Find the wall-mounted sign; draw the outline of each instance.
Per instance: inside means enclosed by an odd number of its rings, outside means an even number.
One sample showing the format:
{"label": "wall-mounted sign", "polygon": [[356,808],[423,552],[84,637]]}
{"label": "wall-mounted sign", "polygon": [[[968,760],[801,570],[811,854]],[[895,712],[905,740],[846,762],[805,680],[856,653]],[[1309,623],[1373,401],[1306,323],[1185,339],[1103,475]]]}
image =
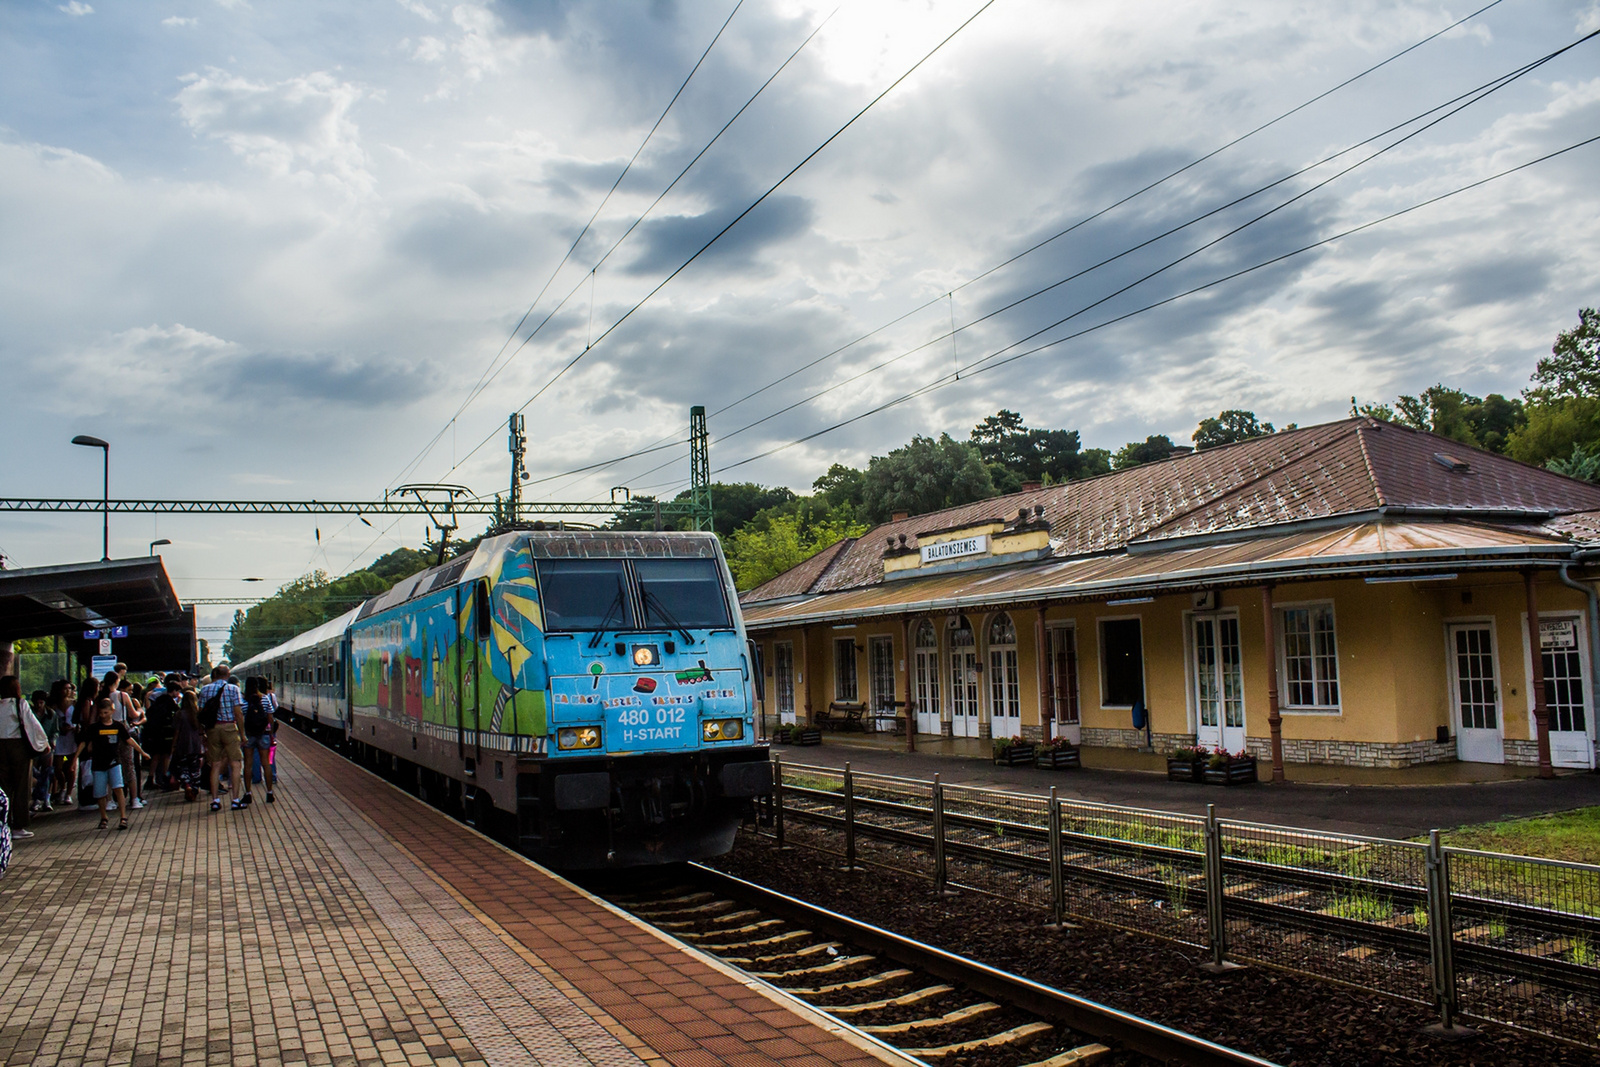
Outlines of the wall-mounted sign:
{"label": "wall-mounted sign", "polygon": [[1577,649],[1576,621],[1572,619],[1560,619],[1550,620],[1540,619],[1541,648],[1545,650]]}
{"label": "wall-mounted sign", "polygon": [[91,660],[91,672],[97,679],[116,669],[117,660],[115,656],[94,656]]}
{"label": "wall-mounted sign", "polygon": [[98,640],[97,646],[99,655],[103,657],[111,655],[112,649],[112,641],[108,638],[102,638]]}
{"label": "wall-mounted sign", "polygon": [[985,554],[988,550],[988,534],[981,534],[975,536],[925,545],[920,548],[921,560],[924,564],[962,557]]}
{"label": "wall-mounted sign", "polygon": [[94,629],[83,631],[83,640],[92,641],[100,640],[104,638],[128,638],[128,626],[114,626],[104,630]]}

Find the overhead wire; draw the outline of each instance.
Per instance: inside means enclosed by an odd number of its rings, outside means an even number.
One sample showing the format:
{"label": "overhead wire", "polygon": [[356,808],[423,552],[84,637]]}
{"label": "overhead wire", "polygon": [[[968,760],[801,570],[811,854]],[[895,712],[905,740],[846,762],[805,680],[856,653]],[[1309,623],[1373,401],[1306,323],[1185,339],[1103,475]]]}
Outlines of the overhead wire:
{"label": "overhead wire", "polygon": [[[980,7],[846,121],[740,212],[594,339],[593,344],[575,355],[541,386],[517,409],[519,413],[526,410],[601,342],[626,322],[657,294],[781,187],[834,141],[841,136],[891,92],[913,74],[994,4],[997,0],[984,0]],[[484,438],[463,458],[463,462],[494,438],[497,430]]]}
{"label": "overhead wire", "polygon": [[[1318,167],[1448,108],[1454,108],[1340,171],[1232,229],[1055,322],[978,361],[982,363],[1059,326],[1187,260],[1277,212],[1422,133],[1554,59],[1600,34],[1597,30],[1555,50],[1308,165],[1223,204],[1013,301],[963,325],[960,330],[968,329],[1073,280]],[[792,403],[719,436],[719,440],[727,440],[867,376],[955,335],[954,329],[812,393]],[[643,478],[669,465],[673,460],[642,471],[637,477]],[[651,483],[637,488],[651,489],[662,483]],[[956,377],[967,369],[957,365]]]}
{"label": "overhead wire", "polygon": [[960,380],[953,374],[945,374],[909,392],[804,436],[715,469],[713,473],[723,473],[804,443],[933,391],[971,378],[1116,324],[1306,253],[1451,198],[1600,141],[1598,134],[1522,163],[1295,249],[1272,257],[1184,291],[1161,299],[1030,349],[999,359],[993,356],[963,369]]}
{"label": "overhead wire", "polygon": [[[1497,6],[1503,0],[1492,0],[1483,6],[1258,125],[1093,212],[951,288],[947,293],[934,297],[873,329],[791,370],[760,387],[712,411],[707,418],[714,418],[924,311],[956,293],[982,280],[1194,168],[1390,64]],[[541,479],[546,481],[608,467],[660,450],[658,444]],[[661,467],[655,467],[639,476],[644,476]]]}

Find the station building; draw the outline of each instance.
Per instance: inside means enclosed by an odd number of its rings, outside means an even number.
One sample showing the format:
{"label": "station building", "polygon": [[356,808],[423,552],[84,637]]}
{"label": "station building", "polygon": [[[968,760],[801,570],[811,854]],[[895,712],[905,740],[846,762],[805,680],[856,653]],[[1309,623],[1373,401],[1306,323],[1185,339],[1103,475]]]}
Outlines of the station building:
{"label": "station building", "polygon": [[859,538],[846,539],[741,596],[745,620],[765,659],[767,714],[786,723],[857,717],[869,728],[914,725],[908,736],[1062,738],[1087,746],[1175,748],[1189,743],[1253,754],[1281,774],[1285,761],[1395,767],[1450,760],[1589,768],[1596,766],[1597,581],[1600,577],[1600,487],[1383,421],[1356,417],[1184,455],[1083,481],[1047,486],[924,515],[898,515]]}

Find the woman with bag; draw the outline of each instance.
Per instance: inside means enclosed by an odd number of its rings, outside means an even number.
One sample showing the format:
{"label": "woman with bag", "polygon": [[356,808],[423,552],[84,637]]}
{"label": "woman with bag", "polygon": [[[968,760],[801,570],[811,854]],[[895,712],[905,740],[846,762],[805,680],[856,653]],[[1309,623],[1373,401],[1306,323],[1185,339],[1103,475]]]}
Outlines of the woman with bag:
{"label": "woman with bag", "polygon": [[31,710],[22,699],[18,678],[12,674],[0,678],[0,787],[10,800],[9,823],[14,840],[25,840],[34,836],[28,825],[30,821],[29,802],[31,791],[30,779],[37,755],[48,746],[44,732]]}
{"label": "woman with bag", "polygon": [[205,732],[200,726],[198,701],[194,691],[190,689],[182,692],[175,721],[170,763],[170,773],[184,792],[186,801],[194,801],[204,778],[203,756],[205,751]]}

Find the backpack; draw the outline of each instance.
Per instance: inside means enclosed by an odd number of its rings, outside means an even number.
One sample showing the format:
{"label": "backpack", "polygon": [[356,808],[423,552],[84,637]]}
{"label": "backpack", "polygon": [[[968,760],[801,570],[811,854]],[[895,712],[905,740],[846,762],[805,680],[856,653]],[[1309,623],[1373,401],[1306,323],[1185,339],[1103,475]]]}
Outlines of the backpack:
{"label": "backpack", "polygon": [[206,730],[210,730],[217,725],[222,699],[222,695],[227,683],[223,682],[218,684],[212,695],[206,699],[200,709],[198,717],[201,727]]}
{"label": "backpack", "polygon": [[265,735],[269,732],[270,714],[267,710],[264,701],[259,698],[254,698],[254,703],[247,706],[244,719],[245,732],[248,737],[257,737]]}

